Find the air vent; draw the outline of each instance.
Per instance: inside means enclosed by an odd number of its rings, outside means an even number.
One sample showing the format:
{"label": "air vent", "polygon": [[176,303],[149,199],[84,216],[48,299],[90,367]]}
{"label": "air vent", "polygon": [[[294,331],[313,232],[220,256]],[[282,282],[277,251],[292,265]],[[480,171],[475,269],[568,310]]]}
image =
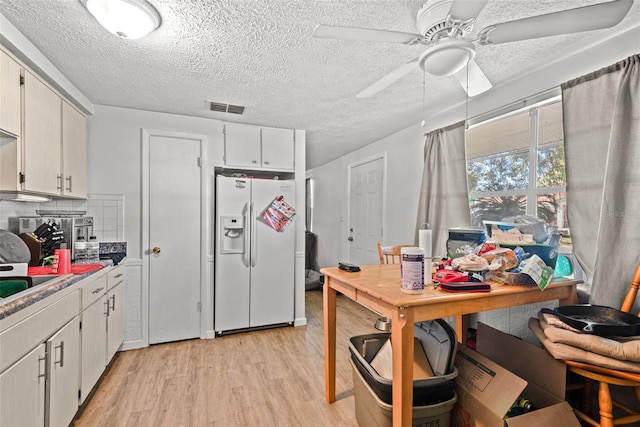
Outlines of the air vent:
{"label": "air vent", "polygon": [[209,102],[211,111],[218,112],[234,114],[239,114],[239,115],[243,114],[245,107],[243,106],[234,105],[222,103],[214,102]]}

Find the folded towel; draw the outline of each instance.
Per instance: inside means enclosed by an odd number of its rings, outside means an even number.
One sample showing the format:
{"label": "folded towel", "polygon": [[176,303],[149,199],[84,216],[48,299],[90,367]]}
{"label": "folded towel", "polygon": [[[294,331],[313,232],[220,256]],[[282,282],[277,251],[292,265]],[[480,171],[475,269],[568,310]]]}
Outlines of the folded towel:
{"label": "folded towel", "polygon": [[556,359],[578,361],[616,370],[640,373],[640,363],[629,361],[620,360],[595,353],[573,346],[561,343],[553,343],[545,334],[540,321],[536,318],[530,318],[528,324],[529,328],[535,335],[549,353]]}
{"label": "folded towel", "polygon": [[554,316],[547,313],[539,312],[540,325],[543,330],[546,337],[551,341],[555,343],[562,343],[576,347],[605,356],[620,360],[640,362],[640,337],[628,337],[624,339],[620,338],[604,337],[588,334],[582,334],[552,326],[554,324],[546,321]]}

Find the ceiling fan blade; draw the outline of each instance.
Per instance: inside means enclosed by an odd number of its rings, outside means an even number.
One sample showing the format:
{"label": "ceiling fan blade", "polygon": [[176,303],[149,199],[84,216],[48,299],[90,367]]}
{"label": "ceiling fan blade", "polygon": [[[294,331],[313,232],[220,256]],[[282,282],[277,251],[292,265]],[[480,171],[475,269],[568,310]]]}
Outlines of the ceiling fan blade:
{"label": "ceiling fan blade", "polygon": [[478,16],[486,4],[488,0],[454,0],[452,5],[449,11],[449,15],[456,20],[465,21],[469,20]]}
{"label": "ceiling fan blade", "polygon": [[357,98],[368,98],[376,94],[389,86],[407,74],[415,68],[415,64],[419,61],[417,57],[408,61],[399,67],[395,69],[368,87],[356,95]]}
{"label": "ceiling fan blade", "polygon": [[471,59],[466,66],[454,74],[454,75],[460,84],[467,93],[470,98],[484,92],[492,88],[492,85],[482,70],[474,59]]}
{"label": "ceiling fan blade", "polygon": [[429,43],[422,35],[402,32],[362,28],[325,25],[318,25],[313,32],[313,37],[322,38],[355,40],[364,41],[393,43],[408,44],[408,45],[420,43],[425,44]]}
{"label": "ceiling fan blade", "polygon": [[480,44],[495,44],[578,32],[601,29],[611,27],[617,24],[625,17],[633,2],[632,0],[617,0],[608,2],[541,15],[497,24],[481,30],[478,35]]}

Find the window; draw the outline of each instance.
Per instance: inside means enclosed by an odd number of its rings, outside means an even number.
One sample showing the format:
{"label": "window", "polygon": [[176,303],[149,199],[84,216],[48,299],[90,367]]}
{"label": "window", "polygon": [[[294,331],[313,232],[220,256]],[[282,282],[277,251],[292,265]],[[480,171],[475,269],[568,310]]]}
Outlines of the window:
{"label": "window", "polygon": [[564,228],[568,227],[567,219],[565,189],[565,168],[561,101],[555,100],[479,124],[466,131],[467,168],[472,224],[477,227],[483,227],[483,220],[499,221],[507,217],[526,214],[543,219],[548,225]]}

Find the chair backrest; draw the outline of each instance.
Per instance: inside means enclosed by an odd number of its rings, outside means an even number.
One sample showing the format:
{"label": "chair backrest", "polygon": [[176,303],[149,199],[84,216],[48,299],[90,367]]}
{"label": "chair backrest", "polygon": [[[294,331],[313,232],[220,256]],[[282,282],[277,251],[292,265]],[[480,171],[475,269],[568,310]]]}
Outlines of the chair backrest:
{"label": "chair backrest", "polygon": [[[633,306],[637,296],[640,285],[640,263],[636,268],[633,277],[632,281],[629,288],[622,305],[621,311],[626,312],[630,312]],[[638,313],[639,318],[640,317],[640,313]]]}
{"label": "chair backrest", "polygon": [[406,247],[418,247],[415,245],[400,245],[386,246],[382,246],[381,243],[377,243],[380,264],[393,264],[400,263],[401,257],[401,248]]}

